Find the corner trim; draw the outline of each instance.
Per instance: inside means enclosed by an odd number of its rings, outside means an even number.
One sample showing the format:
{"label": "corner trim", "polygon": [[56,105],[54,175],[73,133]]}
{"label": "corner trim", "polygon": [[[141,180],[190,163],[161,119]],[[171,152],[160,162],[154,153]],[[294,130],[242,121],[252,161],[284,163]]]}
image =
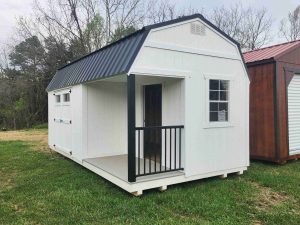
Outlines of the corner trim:
{"label": "corner trim", "polygon": [[275,137],[275,157],[276,161],[280,161],[281,156],[280,153],[280,136],[279,119],[279,111],[278,102],[279,102],[278,98],[279,82],[278,77],[279,79],[278,72],[278,66],[276,60],[274,63],[274,91],[273,89],[274,95],[274,119]]}

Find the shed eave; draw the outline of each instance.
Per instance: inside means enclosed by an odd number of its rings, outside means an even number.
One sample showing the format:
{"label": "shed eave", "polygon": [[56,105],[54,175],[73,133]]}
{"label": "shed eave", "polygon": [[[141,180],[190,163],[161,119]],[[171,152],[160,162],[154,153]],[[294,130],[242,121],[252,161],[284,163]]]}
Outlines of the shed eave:
{"label": "shed eave", "polygon": [[270,63],[274,63],[276,61],[273,57],[271,58],[265,59],[257,61],[247,62],[246,63],[247,66],[249,67],[261,65]]}

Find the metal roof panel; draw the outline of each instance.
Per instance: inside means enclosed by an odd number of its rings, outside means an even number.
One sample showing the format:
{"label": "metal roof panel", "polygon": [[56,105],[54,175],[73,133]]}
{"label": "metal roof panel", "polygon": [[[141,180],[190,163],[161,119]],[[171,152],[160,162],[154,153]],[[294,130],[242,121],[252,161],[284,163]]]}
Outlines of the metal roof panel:
{"label": "metal roof panel", "polygon": [[246,63],[250,63],[275,58],[284,53],[288,51],[298,45],[300,45],[300,40],[296,40],[298,41],[289,42],[271,46],[255,50],[247,52],[246,51],[243,55]]}

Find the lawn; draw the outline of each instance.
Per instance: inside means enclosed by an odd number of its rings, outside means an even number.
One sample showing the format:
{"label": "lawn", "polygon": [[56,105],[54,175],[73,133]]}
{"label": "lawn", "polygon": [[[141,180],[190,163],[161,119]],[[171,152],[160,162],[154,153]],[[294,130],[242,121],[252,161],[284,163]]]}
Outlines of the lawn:
{"label": "lawn", "polygon": [[294,161],[282,166],[257,162],[251,162],[251,167],[243,176],[231,175],[226,179],[212,178],[168,187],[167,192],[161,193],[156,190],[145,191],[142,197],[134,197],[107,181],[77,164],[57,154],[51,154],[46,150],[43,135],[48,134],[44,129],[37,131],[23,131],[22,135],[17,136],[21,141],[12,140],[14,135],[6,134],[6,138],[0,132],[0,224],[153,224],[295,224],[300,225],[300,161]]}

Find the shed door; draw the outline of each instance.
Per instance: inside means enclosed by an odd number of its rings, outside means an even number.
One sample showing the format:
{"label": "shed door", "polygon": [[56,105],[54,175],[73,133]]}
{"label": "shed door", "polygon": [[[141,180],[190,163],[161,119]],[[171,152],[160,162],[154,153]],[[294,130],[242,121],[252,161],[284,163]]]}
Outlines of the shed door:
{"label": "shed door", "polygon": [[[144,115],[145,125],[146,127],[157,126],[162,126],[162,87],[160,83],[156,85],[146,85],[144,88],[144,105],[145,103],[144,110],[145,110]],[[160,158],[161,152],[161,130],[157,129],[153,130],[151,129],[149,130],[145,130],[144,135],[144,153],[146,158],[154,159],[160,161],[159,156]]]}
{"label": "shed door", "polygon": [[300,75],[294,75],[288,87],[288,119],[289,135],[289,151],[290,155],[296,154],[300,154]]}

